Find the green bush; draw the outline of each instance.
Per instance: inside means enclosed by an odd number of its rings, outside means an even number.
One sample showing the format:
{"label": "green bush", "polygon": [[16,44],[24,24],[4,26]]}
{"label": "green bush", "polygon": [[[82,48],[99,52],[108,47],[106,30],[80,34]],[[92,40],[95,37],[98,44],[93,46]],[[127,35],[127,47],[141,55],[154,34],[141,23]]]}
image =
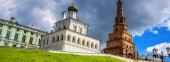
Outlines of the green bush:
{"label": "green bush", "polygon": [[124,61],[115,58],[103,56],[84,56],[80,55],[68,54],[54,53],[50,53],[46,51],[42,50],[30,49],[14,48],[10,47],[12,48],[6,47],[0,47],[0,62],[122,62]]}

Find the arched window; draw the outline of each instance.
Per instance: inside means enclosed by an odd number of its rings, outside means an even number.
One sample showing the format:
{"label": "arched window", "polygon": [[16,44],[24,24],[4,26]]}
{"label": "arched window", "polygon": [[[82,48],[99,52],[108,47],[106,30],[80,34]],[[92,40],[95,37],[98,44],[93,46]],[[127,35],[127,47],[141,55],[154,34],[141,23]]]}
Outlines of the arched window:
{"label": "arched window", "polygon": [[75,37],[73,37],[72,40],[72,42],[75,42]]}
{"label": "arched window", "polygon": [[68,35],[67,38],[68,41],[70,41],[70,35]]}
{"label": "arched window", "polygon": [[80,44],[80,38],[78,38],[77,43]]}
{"label": "arched window", "polygon": [[115,31],[118,31],[118,28],[116,28]]}
{"label": "arched window", "polygon": [[91,42],[91,47],[94,48],[93,42],[92,44]]}
{"label": "arched window", "polygon": [[62,33],[61,38],[61,40],[64,40],[64,37]]}
{"label": "arched window", "polygon": [[59,41],[59,36],[57,36],[57,41]]}
{"label": "arched window", "polygon": [[46,44],[47,46],[48,44],[48,38]]}
{"label": "arched window", "polygon": [[53,44],[55,41],[55,37],[53,37]]}
{"label": "arched window", "polygon": [[90,46],[90,44],[88,40],[86,45],[89,46]]}
{"label": "arched window", "polygon": [[41,40],[39,38],[38,43],[38,45],[41,46]]}
{"label": "arched window", "polygon": [[83,39],[82,44],[83,45],[85,45],[85,41]]}
{"label": "arched window", "polygon": [[96,43],[95,46],[96,50],[98,46]]}
{"label": "arched window", "polygon": [[45,41],[46,42],[44,39],[43,45],[45,45]]}

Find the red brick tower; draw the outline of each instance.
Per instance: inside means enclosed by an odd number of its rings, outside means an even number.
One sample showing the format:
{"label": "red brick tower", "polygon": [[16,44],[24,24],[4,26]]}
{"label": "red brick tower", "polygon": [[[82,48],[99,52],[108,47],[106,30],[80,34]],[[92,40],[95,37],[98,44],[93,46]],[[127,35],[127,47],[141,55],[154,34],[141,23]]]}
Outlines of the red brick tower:
{"label": "red brick tower", "polygon": [[115,24],[113,28],[114,28],[113,33],[110,33],[109,36],[109,40],[107,42],[107,46],[104,50],[104,51],[106,54],[110,54],[117,55],[130,58],[137,58],[137,53],[136,53],[134,44],[132,40],[132,35],[128,33],[128,26],[126,24],[126,19],[124,15],[123,8],[123,6],[121,0],[119,0],[117,4],[117,14],[115,18]]}

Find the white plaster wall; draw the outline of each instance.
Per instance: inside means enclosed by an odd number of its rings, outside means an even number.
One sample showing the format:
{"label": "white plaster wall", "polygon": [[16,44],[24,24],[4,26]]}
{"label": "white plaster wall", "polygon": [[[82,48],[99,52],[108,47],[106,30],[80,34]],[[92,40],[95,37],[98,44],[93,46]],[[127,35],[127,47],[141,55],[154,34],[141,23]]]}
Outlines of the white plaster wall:
{"label": "white plaster wall", "polygon": [[[91,43],[96,44],[97,44],[97,49],[101,49],[99,48],[100,42],[100,40],[94,38],[84,35],[82,35],[78,33],[72,32],[74,31],[66,30],[66,34],[67,36],[70,35],[71,36],[71,40],[72,40],[72,37],[75,37],[76,41],[77,44],[77,39],[80,38],[81,43],[84,39],[85,43],[85,46],[88,41],[91,45]],[[71,41],[69,41],[71,42],[73,41]]]}
{"label": "white plaster wall", "polygon": [[74,30],[74,26],[77,26],[77,28],[76,32],[80,32],[80,29],[78,28],[82,28],[82,34],[86,34],[85,35],[87,34],[87,30],[88,26],[85,24],[81,23],[78,21],[71,19],[70,20],[69,29]]}
{"label": "white plaster wall", "polygon": [[[71,30],[67,29],[65,29],[55,32],[52,33],[42,37],[42,43],[44,39],[45,40],[49,39],[49,41],[47,45],[42,45],[41,49],[42,48],[43,49],[54,50],[63,51],[76,52],[91,53],[100,53],[99,49],[100,41],[100,40],[95,39],[91,37],[78,33],[75,32]],[[59,41],[55,41],[53,44],[52,40],[53,42],[52,38],[55,37],[56,39],[56,36],[60,35],[63,34],[64,38],[65,39],[61,41],[61,40]],[[98,45],[97,48],[95,48],[90,46],[86,46],[86,44],[87,40],[90,44],[93,43]],[[73,42],[71,41],[73,36],[75,37],[76,42]],[[79,44],[78,45],[77,40],[79,37],[80,39],[81,44]],[[70,35],[70,41],[67,41],[67,36]],[[85,42],[85,45],[82,45],[82,40],[86,41]]]}
{"label": "white plaster wall", "polygon": [[[42,37],[42,42],[41,40],[42,44],[41,42],[41,48],[43,49],[54,50],[58,50],[62,51],[63,49],[64,43],[63,45],[65,38],[65,30],[59,30],[61,31],[54,32],[49,34]],[[46,42],[48,38],[48,44],[43,45],[43,43],[45,40]],[[63,40],[61,40],[61,35],[63,35]],[[59,41],[57,41],[57,36],[59,36]],[[53,36],[55,39],[54,43],[53,41]]]}
{"label": "white plaster wall", "polygon": [[70,42],[66,41],[64,48],[64,51],[72,52],[76,52],[89,53],[99,53],[101,52],[97,49],[91,48],[77,44]]}

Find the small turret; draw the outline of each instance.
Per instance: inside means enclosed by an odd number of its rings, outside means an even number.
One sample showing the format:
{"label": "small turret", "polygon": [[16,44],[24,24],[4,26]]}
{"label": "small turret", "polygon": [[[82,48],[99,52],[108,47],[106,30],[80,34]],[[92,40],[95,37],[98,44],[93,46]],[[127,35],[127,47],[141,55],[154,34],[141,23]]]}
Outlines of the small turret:
{"label": "small turret", "polygon": [[72,18],[76,19],[77,13],[78,11],[77,6],[76,8],[74,4],[72,4],[68,9],[69,13],[69,17]]}

